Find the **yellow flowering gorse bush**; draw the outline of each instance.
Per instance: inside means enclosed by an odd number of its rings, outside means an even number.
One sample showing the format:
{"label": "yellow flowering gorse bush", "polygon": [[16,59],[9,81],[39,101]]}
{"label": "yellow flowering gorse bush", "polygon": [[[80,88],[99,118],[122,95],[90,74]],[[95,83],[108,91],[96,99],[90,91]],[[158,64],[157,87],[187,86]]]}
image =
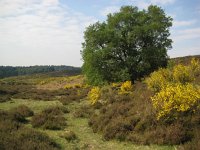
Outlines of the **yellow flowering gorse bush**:
{"label": "yellow flowering gorse bush", "polygon": [[200,74],[200,62],[198,60],[194,59],[191,60],[191,66],[190,64],[191,68],[192,73],[193,71],[194,76],[196,76]]}
{"label": "yellow flowering gorse bush", "polygon": [[149,88],[150,89],[155,92],[155,95],[151,97],[152,102],[154,107],[157,111],[157,118],[159,119],[162,117],[168,116],[177,114],[177,115],[182,112],[191,111],[195,112],[196,109],[200,109],[200,89],[199,84],[192,83],[200,72],[200,64],[198,60],[192,59],[190,65],[186,66],[179,64],[170,69],[160,69],[157,71],[152,73],[149,78],[146,79],[146,82]]}
{"label": "yellow flowering gorse bush", "polygon": [[81,84],[67,84],[63,87],[66,89],[77,88],[82,88],[84,86]]}
{"label": "yellow flowering gorse bush", "polygon": [[91,104],[93,105],[97,102],[100,97],[101,92],[99,87],[94,87],[89,91],[88,96],[88,98]]}
{"label": "yellow flowering gorse bush", "polygon": [[133,85],[132,85],[131,81],[125,81],[125,83],[124,81],[120,87],[119,94],[127,94],[131,93],[132,89],[133,89]]}
{"label": "yellow flowering gorse bush", "polygon": [[159,70],[152,73],[149,78],[148,77],[145,81],[147,84],[149,88],[150,89],[155,92],[157,92],[161,90],[163,86],[164,87],[165,87],[168,81],[169,82],[171,79],[171,74],[169,70],[168,69],[164,69],[163,68],[159,69]]}
{"label": "yellow flowering gorse bush", "polygon": [[186,82],[190,82],[194,81],[194,75],[192,71],[190,66],[185,66],[180,64],[176,66],[174,66],[173,71],[173,78],[175,82],[186,83]]}
{"label": "yellow flowering gorse bush", "polygon": [[169,84],[159,92],[152,97],[151,98],[153,103],[154,109],[155,107],[158,111],[157,119],[158,117],[158,119],[171,113],[178,112],[184,112],[190,110],[195,111],[197,108],[198,104],[200,101],[200,88],[188,83],[189,84],[183,84],[178,83],[174,84]]}
{"label": "yellow flowering gorse bush", "polygon": [[115,83],[115,82],[111,84],[111,87],[115,88],[119,88],[121,85],[121,83]]}

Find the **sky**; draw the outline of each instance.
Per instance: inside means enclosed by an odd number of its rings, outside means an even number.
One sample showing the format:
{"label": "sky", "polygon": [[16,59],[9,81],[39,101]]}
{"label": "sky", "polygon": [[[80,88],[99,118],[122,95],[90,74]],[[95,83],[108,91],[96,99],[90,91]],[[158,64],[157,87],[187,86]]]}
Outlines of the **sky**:
{"label": "sky", "polygon": [[118,12],[121,6],[130,5],[137,6],[140,10],[145,9],[151,4],[160,6],[165,11],[167,15],[173,17],[173,26],[170,30],[171,34],[170,38],[173,40],[172,49],[168,51],[168,54],[171,58],[190,55],[196,55],[200,54],[200,0],[0,0],[0,65],[8,66],[20,66],[43,65],[67,65],[79,67],[83,64],[82,63],[80,52],[82,48],[81,44],[84,40],[83,36],[86,27],[98,21],[105,21],[108,13]]}

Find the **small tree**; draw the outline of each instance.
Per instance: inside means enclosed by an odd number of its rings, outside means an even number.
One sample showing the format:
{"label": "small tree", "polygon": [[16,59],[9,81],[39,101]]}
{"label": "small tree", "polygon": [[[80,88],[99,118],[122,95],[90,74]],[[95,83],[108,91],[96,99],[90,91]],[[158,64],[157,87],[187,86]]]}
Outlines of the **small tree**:
{"label": "small tree", "polygon": [[148,74],[157,68],[165,66],[167,63],[168,56],[167,55],[167,49],[171,48],[172,40],[168,39],[169,35],[169,28],[172,24],[172,18],[166,16],[163,10],[159,7],[150,5],[147,10],[139,11],[137,7],[127,6],[121,7],[120,11],[116,13],[107,15],[107,21],[102,23],[98,22],[89,26],[84,33],[84,37],[85,41],[83,44],[82,56],[84,63],[82,68],[86,76],[89,83],[95,85],[106,82],[112,82],[129,80],[133,81]]}

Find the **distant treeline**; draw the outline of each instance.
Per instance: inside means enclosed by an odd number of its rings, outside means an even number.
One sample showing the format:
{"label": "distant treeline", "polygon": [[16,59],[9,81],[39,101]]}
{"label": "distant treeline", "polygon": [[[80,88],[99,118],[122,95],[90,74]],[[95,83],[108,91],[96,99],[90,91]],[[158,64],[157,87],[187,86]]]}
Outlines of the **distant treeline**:
{"label": "distant treeline", "polygon": [[19,66],[21,67],[4,66],[0,66],[0,78],[15,76],[24,75],[28,75],[40,73],[59,72],[66,71],[66,72],[73,73],[80,73],[81,71],[82,70],[78,67],[66,66],[63,65],[59,66],[55,66],[51,65],[51,66],[46,65],[44,66],[35,66],[23,67]]}

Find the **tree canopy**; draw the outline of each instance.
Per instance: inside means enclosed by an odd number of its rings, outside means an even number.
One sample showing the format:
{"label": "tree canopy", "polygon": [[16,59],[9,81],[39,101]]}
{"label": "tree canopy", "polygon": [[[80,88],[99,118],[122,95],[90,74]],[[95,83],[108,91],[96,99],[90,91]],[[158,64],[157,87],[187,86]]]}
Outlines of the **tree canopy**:
{"label": "tree canopy", "polygon": [[169,29],[172,25],[172,18],[167,16],[163,10],[159,7],[151,5],[147,10],[140,10],[136,7],[130,6],[125,6],[121,7],[120,11],[112,14],[108,14],[106,21],[102,22],[97,22],[89,26],[84,33],[84,37],[85,41],[82,45],[83,49],[81,52],[82,56],[84,62],[82,68],[86,76],[89,83],[95,85],[107,82],[113,82],[129,80],[133,81],[144,76],[161,67],[166,66],[168,58],[167,54],[167,50],[171,48],[172,41],[169,37]]}

